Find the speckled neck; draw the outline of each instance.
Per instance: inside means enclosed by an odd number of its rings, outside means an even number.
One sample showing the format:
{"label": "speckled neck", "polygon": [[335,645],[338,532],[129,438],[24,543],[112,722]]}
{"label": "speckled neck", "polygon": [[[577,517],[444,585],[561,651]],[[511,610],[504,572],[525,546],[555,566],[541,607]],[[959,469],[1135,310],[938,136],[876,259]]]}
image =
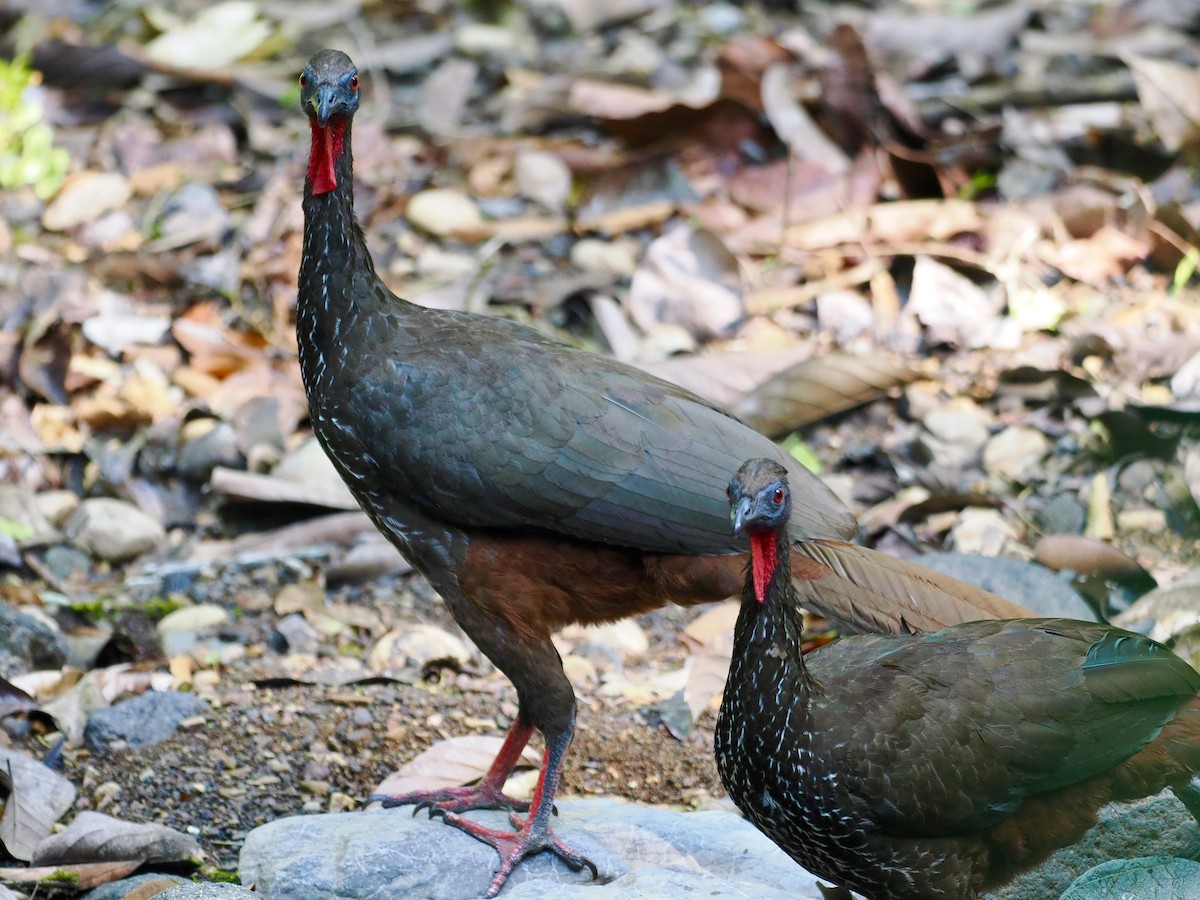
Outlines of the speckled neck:
{"label": "speckled neck", "polygon": [[[296,316],[302,376],[309,392],[322,380],[331,360],[344,351],[346,345],[338,338],[345,319],[352,314],[357,301],[355,288],[374,284],[374,269],[362,232],[354,215],[353,174],[350,122],[346,121],[341,136],[342,152],[333,159],[335,185],[332,190],[314,195],[311,159],[303,197],[304,229],[303,253],[299,272]],[[313,153],[318,149],[314,141]]]}

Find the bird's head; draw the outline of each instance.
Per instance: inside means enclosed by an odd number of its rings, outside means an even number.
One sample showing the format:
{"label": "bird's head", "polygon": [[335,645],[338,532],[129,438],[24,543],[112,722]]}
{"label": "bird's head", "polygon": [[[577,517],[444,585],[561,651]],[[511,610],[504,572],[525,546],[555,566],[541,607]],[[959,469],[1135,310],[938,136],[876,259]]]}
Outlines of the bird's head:
{"label": "bird's head", "polygon": [[360,96],[357,68],[349,57],[341,51],[325,49],[312,56],[299,77],[301,92],[301,106],[313,121],[321,127],[326,127],[333,118],[350,118],[358,108]]}
{"label": "bird's head", "polygon": [[727,494],[730,502],[732,527],[735,534],[746,533],[750,537],[752,560],[751,567],[756,598],[761,603],[765,600],[767,587],[779,564],[779,549],[781,544],[786,545],[786,530],[791,510],[791,496],[786,469],[778,463],[767,459],[752,459],[743,464],[728,485]]}
{"label": "bird's head", "polygon": [[301,106],[309,118],[312,130],[312,145],[307,176],[315,196],[335,190],[338,183],[334,165],[345,152],[347,128],[360,103],[359,80],[356,67],[350,58],[340,51],[327,49],[318,52],[311,58],[299,77],[301,92]]}

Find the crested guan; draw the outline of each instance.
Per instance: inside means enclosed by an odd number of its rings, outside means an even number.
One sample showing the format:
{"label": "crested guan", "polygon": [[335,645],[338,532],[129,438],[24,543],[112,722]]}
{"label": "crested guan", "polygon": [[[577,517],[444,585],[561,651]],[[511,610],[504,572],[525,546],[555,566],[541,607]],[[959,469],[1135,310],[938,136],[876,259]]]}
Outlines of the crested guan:
{"label": "crested guan", "polygon": [[[822,483],[766,439],[693,395],[633,368],[556,343],[529,328],[498,318],[423,308],[396,297],[378,278],[353,208],[351,122],[359,103],[359,80],[347,55],[327,49],[314,55],[300,76],[301,103],[311,122],[311,148],[303,199],[305,229],[297,305],[297,337],[312,427],[335,466],[371,519],[441,594],[460,627],[516,686],[519,712],[495,761],[478,786],[379,798],[388,806],[415,803],[496,848],[502,858],[488,895],[493,897],[521,858],[548,848],[576,867],[595,867],[556,839],[547,826],[575,720],[575,698],[550,637],[565,624],[609,621],[674,602],[688,605],[736,595],[748,545],[730,534],[721,484],[729,471],[748,456],[770,456],[786,467],[798,499],[788,534],[799,543],[794,565],[798,588],[811,607],[865,631],[921,630],[980,617],[1024,615],[1023,609],[981,590],[839,540],[853,535],[857,523]],[[503,795],[502,786],[535,728],[546,740],[540,777],[530,804]],[[529,810],[514,832],[485,829],[458,814],[477,807]]]}
{"label": "crested guan", "polygon": [[774,461],[758,458],[742,465],[728,488],[734,530],[748,533],[752,549],[735,630],[733,657],[717,722],[715,753],[720,776],[735,803],[757,827],[811,872],[873,898],[971,898],[1005,883],[1059,847],[1076,842],[1108,801],[1133,800],[1170,787],[1185,787],[1200,767],[1200,677],[1186,662],[1147,637],[1100,624],[1061,619],[982,620],[923,634],[849,636],[802,655],[802,616],[787,568],[791,551],[788,522],[796,501],[788,472]]}

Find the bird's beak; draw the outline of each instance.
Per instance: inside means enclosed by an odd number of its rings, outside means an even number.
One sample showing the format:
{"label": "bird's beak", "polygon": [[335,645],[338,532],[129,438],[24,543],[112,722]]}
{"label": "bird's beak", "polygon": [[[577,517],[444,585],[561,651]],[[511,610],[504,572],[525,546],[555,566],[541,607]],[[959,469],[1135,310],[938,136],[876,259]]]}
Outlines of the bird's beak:
{"label": "bird's beak", "polygon": [[738,502],[731,512],[732,527],[734,535],[739,535],[742,531],[745,521],[749,517],[751,510],[751,497],[741,497]]}
{"label": "bird's beak", "polygon": [[334,102],[335,86],[323,85],[318,87],[316,96],[312,100],[312,104],[315,110],[318,124],[322,127],[326,126],[332,112]]}

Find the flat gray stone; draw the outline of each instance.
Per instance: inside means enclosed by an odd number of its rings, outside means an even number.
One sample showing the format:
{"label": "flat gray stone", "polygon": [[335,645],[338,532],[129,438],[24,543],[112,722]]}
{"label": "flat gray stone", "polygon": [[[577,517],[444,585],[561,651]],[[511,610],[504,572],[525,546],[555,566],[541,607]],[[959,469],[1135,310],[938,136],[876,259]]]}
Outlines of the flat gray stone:
{"label": "flat gray stone", "polygon": [[987,556],[977,554],[935,553],[914,557],[911,561],[984,589],[1028,608],[1040,616],[1072,618],[1087,621],[1097,621],[1097,615],[1086,602],[1065,580],[1041,565],[1007,557]]}
{"label": "flat gray stone", "polygon": [[[123,900],[129,892],[139,888],[148,892],[152,886],[160,888],[178,885],[190,887],[193,883],[179,876],[157,873],[143,873],[99,886],[83,895],[82,900]],[[162,897],[160,892],[156,897]]]}
{"label": "flat gray stone", "polygon": [[232,898],[248,898],[261,900],[262,894],[252,892],[241,886],[227,883],[197,883],[181,885],[167,890],[154,896],[153,900],[232,900]]}
{"label": "flat gray stone", "polygon": [[121,740],[134,747],[151,746],[171,736],[181,721],[202,711],[207,707],[207,702],[194,694],[174,691],[160,691],[150,690],[138,696],[95,711],[89,716],[84,733],[84,740],[90,750],[104,752],[112,742]]}
{"label": "flat gray stone", "polygon": [[1139,900],[1179,900],[1179,898],[1200,897],[1200,863],[1190,860],[1167,857],[1144,857],[1130,860],[1114,860],[1091,869],[1074,882],[1060,900],[1125,900],[1130,897]]}
{"label": "flat gray stone", "polygon": [[[593,883],[588,872],[573,872],[557,857],[544,853],[522,862],[510,877],[503,895],[510,900],[587,897],[602,900],[639,897],[782,898],[820,899],[816,877],[805,871],[739,815],[721,810],[685,813],[604,799],[580,799],[559,801],[555,833],[598,865],[601,883]],[[480,897],[490,883],[498,859],[494,850],[456,829],[405,808],[283,818],[254,829],[247,835],[239,863],[239,878],[267,900],[322,900],[393,897],[457,900]],[[492,827],[507,827],[506,813],[475,811],[468,815]]]}

